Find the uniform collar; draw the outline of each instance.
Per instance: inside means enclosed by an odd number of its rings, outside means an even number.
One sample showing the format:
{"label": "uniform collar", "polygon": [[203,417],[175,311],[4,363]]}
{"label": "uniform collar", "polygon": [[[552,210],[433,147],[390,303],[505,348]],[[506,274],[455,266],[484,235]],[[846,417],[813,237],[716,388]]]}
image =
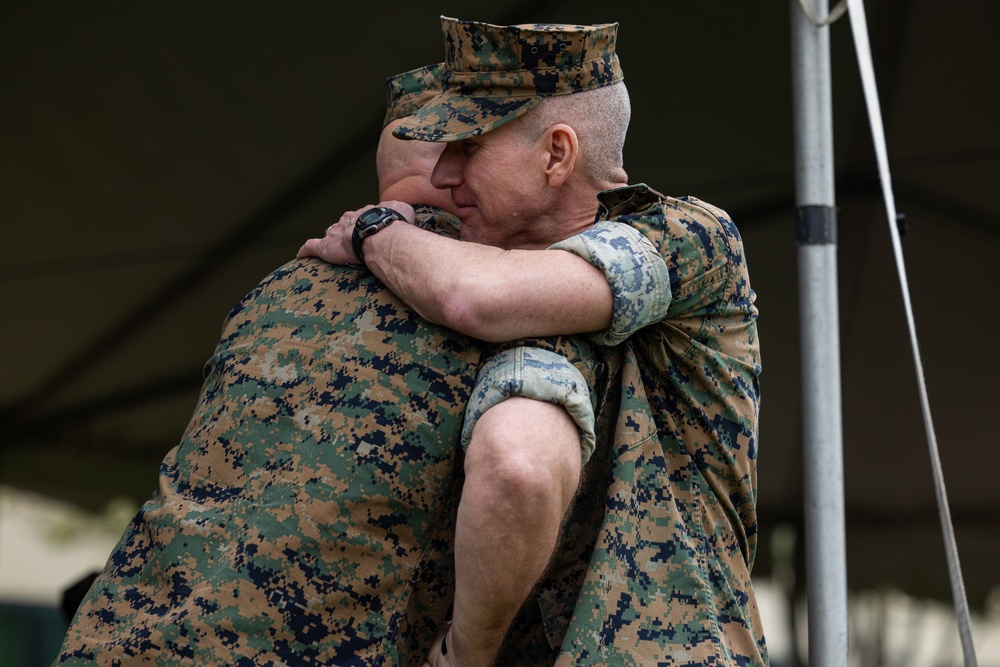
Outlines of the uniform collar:
{"label": "uniform collar", "polygon": [[597,219],[601,220],[640,210],[648,206],[661,202],[666,197],[643,183],[606,190],[598,193],[599,209]]}

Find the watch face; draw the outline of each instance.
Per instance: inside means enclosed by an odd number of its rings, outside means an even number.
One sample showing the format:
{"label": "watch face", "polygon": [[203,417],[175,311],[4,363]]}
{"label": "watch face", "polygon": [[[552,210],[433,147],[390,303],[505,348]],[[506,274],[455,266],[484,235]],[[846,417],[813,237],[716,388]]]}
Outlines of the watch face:
{"label": "watch face", "polygon": [[364,267],[363,240],[367,237],[377,232],[397,220],[406,220],[403,216],[394,210],[387,208],[377,207],[364,212],[357,218],[352,235],[352,246],[355,254]]}
{"label": "watch face", "polygon": [[370,209],[362,213],[357,220],[356,224],[362,225],[366,226],[373,223],[377,223],[378,220],[385,215],[387,209],[375,207],[377,208]]}
{"label": "watch face", "polygon": [[402,220],[406,219],[394,210],[382,207],[376,207],[362,213],[356,221],[356,225],[363,227],[383,226],[395,220]]}

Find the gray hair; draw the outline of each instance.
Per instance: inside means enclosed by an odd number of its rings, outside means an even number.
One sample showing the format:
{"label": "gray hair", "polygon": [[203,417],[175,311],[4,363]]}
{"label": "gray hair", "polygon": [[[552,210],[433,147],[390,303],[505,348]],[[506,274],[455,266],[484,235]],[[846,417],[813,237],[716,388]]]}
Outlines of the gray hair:
{"label": "gray hair", "polygon": [[538,105],[521,118],[519,130],[534,140],[554,124],[565,123],[574,129],[578,136],[583,167],[588,177],[596,183],[615,181],[623,171],[623,149],[631,112],[630,101],[624,81],[612,85],[577,93],[544,97]]}

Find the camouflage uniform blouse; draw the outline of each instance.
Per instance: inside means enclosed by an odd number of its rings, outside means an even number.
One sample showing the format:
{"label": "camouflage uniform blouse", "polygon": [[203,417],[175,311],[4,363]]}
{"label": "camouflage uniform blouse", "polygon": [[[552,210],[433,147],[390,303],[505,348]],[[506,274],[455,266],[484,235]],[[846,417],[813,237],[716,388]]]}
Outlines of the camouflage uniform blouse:
{"label": "camouflage uniform blouse", "polygon": [[609,405],[598,415],[597,450],[584,471],[581,492],[567,525],[563,548],[536,594],[537,604],[526,605],[497,663],[504,665],[606,665],[610,667],[664,665],[764,665],[768,659],[750,575],[757,540],[756,477],[760,359],[756,328],[757,313],[739,233],[725,212],[692,198],[671,199],[641,185],[601,193],[598,219],[623,222],[642,232],[662,254],[669,272],[669,291],[664,293],[665,316],[617,348],[603,348],[601,355],[613,379],[609,393],[597,399]]}
{"label": "camouflage uniform blouse", "polygon": [[[453,331],[425,323],[368,274],[307,259],[291,262],[268,276],[231,312],[208,370],[199,403],[181,441],[163,460],[159,489],[134,518],[75,616],[56,664],[261,665],[358,665],[407,664],[398,651],[400,625],[405,626],[411,583],[420,573],[455,484],[456,446],[478,368],[485,359],[481,345]],[[591,382],[595,381],[593,349],[582,339],[559,338],[534,343],[565,354]],[[514,394],[531,383],[502,377],[494,381]]]}

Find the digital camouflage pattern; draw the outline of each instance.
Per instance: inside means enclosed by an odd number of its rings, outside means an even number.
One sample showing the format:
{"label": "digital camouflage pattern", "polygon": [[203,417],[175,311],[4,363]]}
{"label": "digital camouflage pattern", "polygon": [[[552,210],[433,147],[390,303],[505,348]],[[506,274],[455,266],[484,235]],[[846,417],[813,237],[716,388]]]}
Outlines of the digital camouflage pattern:
{"label": "digital camouflage pattern", "polygon": [[581,495],[573,509],[560,555],[537,591],[537,604],[524,609],[498,665],[626,666],[767,665],[767,654],[757,605],[750,578],[757,540],[756,481],[760,361],[755,308],[742,242],[735,226],[724,212],[694,198],[670,199],[642,185],[602,192],[599,219],[626,223],[644,233],[663,256],[670,273],[670,300],[665,319],[640,331],[619,348],[603,348],[603,362],[613,378],[611,389],[597,400],[618,418],[609,423],[598,414],[597,451],[585,470]]}
{"label": "digital camouflage pattern", "polygon": [[[600,393],[596,452],[584,470],[582,489],[551,570],[512,629],[498,665],[761,665],[767,662],[765,642],[750,576],[757,540],[756,483],[760,360],[754,300],[739,232],[724,212],[693,198],[669,198],[641,185],[601,193],[598,221],[620,221],[642,232],[665,259],[669,275],[669,300],[664,319],[639,331],[618,348],[604,348],[602,368],[613,378],[608,392]],[[503,27],[442,18],[446,49],[443,91],[394,131],[397,136],[433,141],[452,141],[491,130],[529,111],[543,95],[566,94],[610,85],[623,79],[614,49],[617,24],[593,27],[540,25]],[[606,420],[615,404],[619,409],[613,426]]]}
{"label": "digital camouflage pattern", "polygon": [[[611,369],[621,366],[621,355],[614,349],[600,346],[591,401],[596,401],[595,437],[597,452],[583,468],[581,490],[565,527],[561,545],[550,571],[523,608],[504,645],[498,665],[552,666],[564,637],[601,528],[610,476],[611,439],[618,416],[619,381]],[[669,278],[665,262],[648,238],[625,223],[609,222],[596,224],[578,235],[550,247],[579,254],[604,272],[615,296],[611,330],[590,335],[596,342],[614,340],[664,317],[669,300]],[[401,625],[400,636],[416,652],[432,643],[442,622],[450,618],[450,603],[454,596],[454,531],[464,474],[459,468],[455,487],[443,520],[428,547],[428,554],[414,581],[405,627]]]}
{"label": "digital camouflage pattern", "polygon": [[[528,395],[537,400],[561,404],[573,418],[580,433],[582,463],[587,463],[595,447],[594,422],[594,407],[589,387],[580,371],[559,354],[544,349],[519,346],[498,351],[484,365],[470,401],[462,434],[462,445],[467,448],[471,442],[475,424],[486,411],[511,397]],[[544,383],[536,380],[544,377]],[[530,381],[534,386],[526,386]]]}
{"label": "digital camouflage pattern", "polygon": [[[617,348],[601,347],[597,365],[580,364],[597,405],[596,452],[584,468],[581,488],[553,564],[511,629],[497,665],[766,665],[766,650],[749,574],[756,545],[755,482],[759,361],[754,302],[738,232],[724,213],[696,200],[667,198],[642,185],[603,193],[600,218],[628,224],[642,232],[667,261],[670,298],[664,319]],[[192,486],[184,496],[172,490],[167,476],[161,491],[139,516],[74,622],[65,647],[66,664],[92,664],[94,638],[114,639],[113,623],[125,621],[117,646],[102,656],[103,664],[117,664],[111,656],[136,655],[140,647],[165,664],[187,664],[184,657],[197,649],[199,665],[209,652],[228,651],[224,664],[243,664],[235,646],[253,646],[256,665],[327,660],[327,664],[394,665],[419,664],[442,622],[448,618],[454,593],[453,534],[462,481],[461,463],[443,454],[412,464],[440,474],[402,476],[395,500],[418,505],[423,520],[380,512],[360,523],[361,539],[345,548],[375,550],[391,534],[384,561],[367,577],[356,571],[350,583],[309,588],[324,564],[301,548],[314,545],[318,528],[280,547],[245,529],[246,538],[203,556],[227,577],[239,567],[254,575],[239,587],[241,612],[228,608],[230,617],[203,601],[168,619],[165,610],[213,590],[183,576],[198,552],[160,553],[165,569],[151,589],[133,585],[142,575],[143,560],[132,555],[151,552],[151,541],[182,535],[207,549],[217,511],[199,511],[195,520],[152,531],[158,517],[187,508],[193,488],[215,504],[227,499]],[[326,633],[338,620],[316,605],[352,591],[355,620],[339,620],[353,646]],[[378,481],[407,470],[410,448],[400,447],[401,460],[363,459],[357,470]],[[615,244],[592,244],[593,259],[614,281],[615,267],[631,265],[608,254]],[[257,467],[252,483],[301,464],[284,450],[274,460],[282,465]],[[416,562],[401,556],[409,539],[426,541]],[[242,450],[218,447],[225,472]],[[309,500],[316,489],[304,483],[294,489],[295,498]],[[247,638],[236,633],[236,623],[256,621]],[[369,304],[383,315],[404,307],[393,300],[392,308]],[[275,427],[286,420],[279,414],[262,413]],[[248,513],[248,526],[271,511]],[[472,391],[466,381],[450,388],[456,393]],[[293,503],[267,505],[291,513]],[[328,658],[338,646],[350,657]],[[289,518],[278,514],[275,525],[289,526]],[[367,506],[368,498],[354,498],[355,507]],[[140,618],[155,619],[144,627],[134,625]],[[379,526],[388,515],[400,523]],[[177,469],[165,464],[164,476]]]}
{"label": "digital camouflage pattern", "polygon": [[537,105],[540,97],[575,93],[611,85],[624,79],[615,48],[618,23],[597,25],[531,24],[504,26],[441,17],[446,53],[442,82],[443,90],[393,131],[397,137],[429,141],[452,141],[486,132],[515,119]]}
{"label": "digital camouflage pattern", "polygon": [[670,287],[667,267],[659,252],[642,233],[626,224],[618,222],[600,221],[582,232],[548,247],[574,253],[601,270],[607,278],[613,293],[613,309],[612,322],[607,330],[590,334],[591,338],[600,344],[608,346],[617,345],[648,324],[659,322],[665,317],[670,300]]}
{"label": "digital camouflage pattern", "polygon": [[[598,219],[626,224],[641,232],[664,258],[669,272],[665,311],[660,320],[634,334],[623,346],[599,348],[598,383],[595,453],[583,471],[580,491],[568,518],[560,546],[549,569],[511,628],[496,664],[506,666],[619,667],[726,665],[744,667],[767,665],[767,650],[750,576],[757,540],[756,479],[760,359],[756,327],[757,311],[739,231],[724,212],[694,198],[670,198],[640,184],[602,193]],[[432,640],[453,595],[453,531],[457,494],[411,595],[409,641],[425,645]],[[593,244],[595,265],[629,266],[629,259],[613,257],[614,244]],[[618,278],[613,268],[606,273],[613,285]]]}
{"label": "digital camouflage pattern", "polygon": [[[56,665],[78,665],[142,663],[164,665],[418,665],[429,645],[423,636],[406,629],[442,622],[451,598],[434,598],[447,592],[442,585],[411,601],[412,581],[420,578],[434,541],[443,539],[454,505],[462,418],[484,350],[465,336],[424,322],[367,274],[313,260],[293,261],[268,276],[231,312],[208,370],[200,401],[180,443],[162,462],[159,489],[132,521],[74,618]],[[531,343],[566,354],[590,383],[599,381],[592,348],[584,339],[561,338]]]}
{"label": "digital camouflage pattern", "polygon": [[383,129],[392,121],[412,114],[422,105],[428,101],[441,91],[442,85],[441,81],[443,69],[441,64],[433,64],[395,75],[386,79],[386,112],[383,123]]}
{"label": "digital camouflage pattern", "polygon": [[[643,234],[627,224],[601,221],[576,235],[548,247],[574,253],[601,270],[607,278],[613,294],[612,321],[608,329],[590,334],[590,338],[599,344],[609,346],[618,344],[643,327],[663,319],[670,301],[669,277],[666,264],[657,250]],[[584,381],[573,366],[562,363],[560,358],[545,350],[528,347],[521,347],[496,354],[487,364],[488,368],[503,366],[518,368],[526,364],[534,365],[540,375],[549,379],[544,386],[532,390],[532,396],[545,401],[545,391],[560,391],[553,399],[564,405],[579,425],[593,424],[590,393],[576,395],[574,388]],[[478,397],[469,405],[475,405],[480,412],[467,420],[463,432],[463,444],[467,446],[471,435],[471,426],[481,413],[510,395],[522,395],[526,388],[509,383],[499,387],[493,382],[478,382],[477,389]],[[589,432],[582,425],[583,464],[588,462],[596,445],[592,426]],[[490,373],[491,378],[507,378],[517,375],[509,371]]]}

